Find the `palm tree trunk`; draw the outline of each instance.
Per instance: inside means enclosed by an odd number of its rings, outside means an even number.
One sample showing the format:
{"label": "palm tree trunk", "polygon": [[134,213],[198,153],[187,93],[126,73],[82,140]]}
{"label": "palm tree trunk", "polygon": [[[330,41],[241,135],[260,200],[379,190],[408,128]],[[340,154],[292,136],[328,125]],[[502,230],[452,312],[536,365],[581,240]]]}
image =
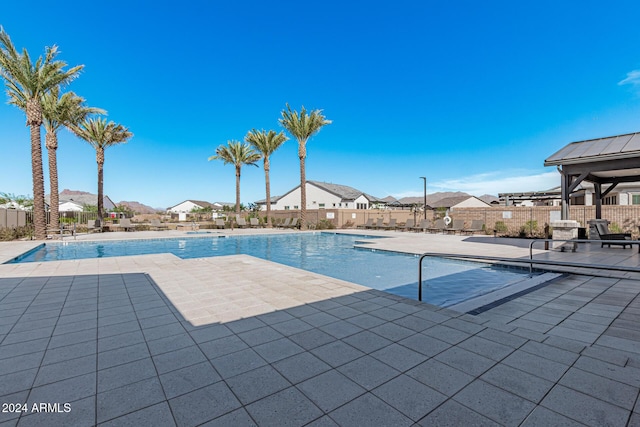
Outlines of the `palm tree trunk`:
{"label": "palm tree trunk", "polygon": [[306,215],[306,171],[305,167],[306,149],[305,145],[306,141],[300,141],[299,146],[300,172],[300,183],[301,197],[300,216],[299,214],[300,222],[300,230],[307,230]]}
{"label": "palm tree trunk", "polygon": [[44,182],[41,139],[42,109],[39,99],[29,99],[26,106],[27,124],[30,128],[32,164],[33,198],[34,197],[33,213],[34,231],[35,239],[40,240],[46,239],[46,218],[44,198]]}
{"label": "palm tree trunk", "polygon": [[241,168],[240,166],[236,166],[236,216],[240,216],[240,184]]}
{"label": "palm tree trunk", "polygon": [[48,154],[49,175],[50,183],[50,217],[49,221],[50,227],[59,227],[59,193],[57,167],[57,134],[53,133],[47,132],[45,136],[46,146]]}
{"label": "palm tree trunk", "polygon": [[98,168],[98,198],[97,202],[98,212],[98,218],[102,223],[104,215],[103,186],[103,176],[104,154],[104,149],[98,149],[96,152],[96,156]]}
{"label": "palm tree trunk", "polygon": [[271,212],[270,203],[270,181],[269,174],[270,168],[269,159],[267,155],[264,158],[265,181],[266,191],[266,206],[267,224],[267,228],[272,228]]}

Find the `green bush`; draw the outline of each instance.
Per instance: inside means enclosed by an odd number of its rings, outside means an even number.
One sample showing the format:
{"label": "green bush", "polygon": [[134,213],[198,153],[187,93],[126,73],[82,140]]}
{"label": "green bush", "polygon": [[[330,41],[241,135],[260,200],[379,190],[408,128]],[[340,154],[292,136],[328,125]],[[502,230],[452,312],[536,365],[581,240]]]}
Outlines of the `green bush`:
{"label": "green bush", "polygon": [[315,229],[319,230],[330,229],[334,229],[337,227],[331,221],[326,219],[322,219],[315,225]]}
{"label": "green bush", "polygon": [[508,227],[506,225],[503,221],[498,221],[495,223],[494,230],[498,233],[505,233],[508,231]]}

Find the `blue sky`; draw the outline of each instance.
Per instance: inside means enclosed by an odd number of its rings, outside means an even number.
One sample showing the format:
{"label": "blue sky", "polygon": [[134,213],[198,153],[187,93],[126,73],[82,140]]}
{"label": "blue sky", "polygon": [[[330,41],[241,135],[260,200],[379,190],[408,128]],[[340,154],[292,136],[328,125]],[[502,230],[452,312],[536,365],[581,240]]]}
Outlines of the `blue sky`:
{"label": "blue sky", "polygon": [[[18,1],[4,5],[0,23],[19,49],[26,47],[33,58],[43,53],[45,45],[59,45],[61,58],[71,65],[85,64],[83,74],[67,88],[86,98],[89,105],[108,110],[108,119],[127,126],[135,135],[126,145],[109,148],[106,153],[104,189],[114,201],[138,201],[156,207],[168,207],[187,199],[234,202],[235,198],[234,166],[207,161],[217,147],[231,139],[241,140],[251,128],[281,130],[277,118],[287,102],[294,108],[322,109],[331,123],[307,143],[307,179],[349,185],[379,197],[422,195],[422,176],[428,177],[428,191],[465,191],[472,194],[543,190],[560,184],[556,170],[542,167],[545,159],[569,142],[640,131],[640,34],[629,18],[640,14],[640,2],[563,1],[512,2],[358,1],[293,2],[151,1],[70,2],[63,8],[51,11],[51,2],[36,0],[29,7],[43,13],[25,13]],[[0,192],[32,194],[29,137],[23,113],[3,102],[0,106]],[[97,192],[95,153],[88,145],[63,130],[58,151],[60,188]],[[272,195],[283,194],[300,183],[296,141],[291,139],[271,157]],[[264,173],[261,166],[242,169],[242,203],[264,199]]]}

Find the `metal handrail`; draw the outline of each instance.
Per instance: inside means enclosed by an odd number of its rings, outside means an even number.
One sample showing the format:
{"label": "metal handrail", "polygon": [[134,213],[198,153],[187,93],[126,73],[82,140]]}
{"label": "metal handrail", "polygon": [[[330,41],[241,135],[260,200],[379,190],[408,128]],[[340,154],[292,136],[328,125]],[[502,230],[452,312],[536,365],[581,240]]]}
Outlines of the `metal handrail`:
{"label": "metal handrail", "polygon": [[[544,265],[582,268],[589,269],[602,269],[627,272],[635,272],[640,273],[640,267],[636,267],[611,265],[587,264],[563,261],[541,260],[534,260],[532,250],[533,244],[540,241],[560,241],[574,243],[605,243],[620,244],[622,240],[596,240],[578,239],[574,240],[558,239],[534,239],[530,245],[530,259],[497,257],[490,256],[438,253],[432,252],[424,253],[419,257],[418,286],[418,300],[422,302],[422,263],[425,257],[436,257],[454,259],[470,259],[492,261],[515,263],[529,264],[530,275],[533,270],[533,264]],[[640,245],[640,240],[626,240],[625,243]]]}

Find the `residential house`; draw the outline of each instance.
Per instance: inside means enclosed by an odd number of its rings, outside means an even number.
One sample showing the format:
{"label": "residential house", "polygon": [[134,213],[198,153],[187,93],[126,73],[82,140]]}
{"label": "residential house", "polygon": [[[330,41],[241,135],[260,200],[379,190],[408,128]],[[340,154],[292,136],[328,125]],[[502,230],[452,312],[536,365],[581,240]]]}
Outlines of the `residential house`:
{"label": "residential house", "polygon": [[214,211],[222,210],[223,204],[216,202],[212,203],[204,201],[194,200],[186,200],[178,204],[167,209],[167,213],[173,214],[186,213],[191,213],[195,209],[201,209],[210,208]]}
{"label": "residential house", "polygon": [[[65,190],[59,196],[59,212],[76,211],[80,212],[84,210],[84,206],[97,206],[98,196],[94,194],[83,192],[76,192]],[[116,205],[106,194],[103,198],[103,203],[104,211],[108,212],[114,209]],[[45,195],[45,202],[47,206],[50,205],[50,195]]]}
{"label": "residential house", "polygon": [[[316,181],[306,181],[306,195],[307,209],[368,209],[385,203],[382,200],[349,186]],[[270,198],[272,210],[296,210],[300,209],[301,199],[301,194],[299,185],[282,196],[275,196]],[[266,210],[266,199],[255,202],[262,210]]]}

